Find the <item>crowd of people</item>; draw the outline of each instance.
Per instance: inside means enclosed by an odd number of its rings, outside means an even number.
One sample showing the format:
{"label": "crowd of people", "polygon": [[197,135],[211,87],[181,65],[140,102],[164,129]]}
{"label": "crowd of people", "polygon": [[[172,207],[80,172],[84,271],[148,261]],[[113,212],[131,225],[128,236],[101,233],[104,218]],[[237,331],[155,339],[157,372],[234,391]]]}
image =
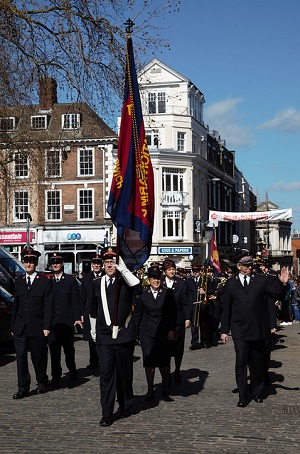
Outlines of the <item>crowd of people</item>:
{"label": "crowd of people", "polygon": [[[130,415],[133,399],[133,362],[135,345],[141,345],[145,375],[145,402],[155,400],[154,376],[157,368],[161,376],[163,401],[172,401],[170,387],[172,382],[181,383],[181,367],[184,351],[186,330],[191,328],[191,339],[190,350],[209,348],[221,342],[225,344],[232,338],[236,353],[235,376],[239,394],[238,407],[246,407],[252,398],[260,404],[263,400],[263,387],[269,384],[268,370],[274,334],[279,323],[299,322],[300,281],[292,282],[286,269],[274,273],[266,261],[244,256],[237,258],[236,269],[228,267],[216,277],[213,267],[193,263],[190,271],[177,270],[173,260],[167,258],[161,263],[151,263],[146,272],[144,268],[132,273],[114,247],[105,247],[91,259],[91,270],[82,277],[80,286],[75,278],[64,273],[63,257],[58,253],[52,255],[50,261],[53,272],[50,279],[36,271],[40,252],[26,247],[22,253],[26,274],[16,280],[15,303],[13,308],[12,329],[17,361],[18,391],[13,395],[13,399],[21,399],[30,395],[46,393],[50,387],[58,387],[62,377],[61,354],[63,350],[70,380],[77,381],[78,375],[75,358],[74,330],[77,325],[83,329],[83,339],[88,342],[89,358],[88,369],[99,369],[100,385],[101,427],[110,426],[114,419],[115,399],[118,403],[117,418],[125,418]],[[31,380],[28,363],[29,351],[36,377],[37,387],[30,392]],[[50,354],[51,379],[47,377],[48,349]],[[172,358],[174,358],[174,370],[171,374]],[[250,385],[246,382],[250,372]]]}

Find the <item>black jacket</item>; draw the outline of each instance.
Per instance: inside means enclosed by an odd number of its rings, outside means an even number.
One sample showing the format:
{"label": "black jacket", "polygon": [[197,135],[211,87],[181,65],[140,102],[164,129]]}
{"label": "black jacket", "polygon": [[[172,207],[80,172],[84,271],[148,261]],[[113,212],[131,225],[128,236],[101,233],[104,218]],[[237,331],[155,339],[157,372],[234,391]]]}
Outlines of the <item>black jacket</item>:
{"label": "black jacket", "polygon": [[50,330],[52,326],[53,314],[53,293],[52,282],[45,277],[37,273],[30,289],[27,288],[26,275],[22,275],[16,280],[15,285],[14,303],[12,315],[12,330],[13,334],[18,335],[26,334],[26,336],[35,337],[43,336],[43,330]]}

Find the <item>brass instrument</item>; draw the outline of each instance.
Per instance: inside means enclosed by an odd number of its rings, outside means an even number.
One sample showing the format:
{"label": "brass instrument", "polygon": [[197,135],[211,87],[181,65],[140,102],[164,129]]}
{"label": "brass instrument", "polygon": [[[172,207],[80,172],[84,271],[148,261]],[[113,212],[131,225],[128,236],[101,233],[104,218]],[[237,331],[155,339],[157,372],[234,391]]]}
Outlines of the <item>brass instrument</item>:
{"label": "brass instrument", "polygon": [[[201,305],[205,305],[207,304],[208,296],[208,289],[209,277],[206,268],[201,277],[201,284],[199,288],[197,290],[197,296],[196,301],[192,304],[195,304],[194,321],[193,321],[195,327],[199,327],[200,317],[200,313]],[[200,288],[204,289],[204,293],[200,293]]]}
{"label": "brass instrument", "polygon": [[137,278],[138,277],[143,288],[143,289],[147,288],[150,284],[147,274],[144,267],[137,269],[136,274]]}

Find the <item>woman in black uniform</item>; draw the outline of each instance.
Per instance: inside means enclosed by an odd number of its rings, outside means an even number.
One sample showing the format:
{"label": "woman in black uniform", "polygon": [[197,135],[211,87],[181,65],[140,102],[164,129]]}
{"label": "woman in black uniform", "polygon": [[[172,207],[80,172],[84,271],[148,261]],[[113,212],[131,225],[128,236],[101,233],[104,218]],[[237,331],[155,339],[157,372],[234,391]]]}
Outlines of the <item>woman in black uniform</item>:
{"label": "woman in black uniform", "polygon": [[172,340],[174,340],[177,317],[177,310],[172,290],[161,287],[161,277],[162,273],[158,266],[151,266],[148,270],[149,288],[144,290],[142,295],[138,299],[136,304],[135,313],[136,321],[139,328],[139,337],[143,354],[143,365],[145,370],[148,388],[147,394],[145,400],[150,401],[154,399],[154,388],[153,390],[155,372],[155,368],[158,367],[160,371],[162,379],[162,385],[163,399],[170,402],[169,391],[170,364]]}

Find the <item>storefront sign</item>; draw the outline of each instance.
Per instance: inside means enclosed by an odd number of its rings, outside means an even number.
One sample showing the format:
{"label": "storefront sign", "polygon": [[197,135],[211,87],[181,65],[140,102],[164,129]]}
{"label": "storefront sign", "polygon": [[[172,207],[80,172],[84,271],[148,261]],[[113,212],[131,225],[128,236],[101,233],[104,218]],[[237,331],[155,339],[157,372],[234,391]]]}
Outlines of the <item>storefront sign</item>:
{"label": "storefront sign", "polygon": [[171,254],[180,254],[187,255],[192,254],[192,247],[159,247],[158,250],[158,254],[164,254],[162,255]]}
{"label": "storefront sign", "polygon": [[67,239],[70,240],[80,240],[81,238],[81,234],[79,233],[68,233],[67,235]]}
{"label": "storefront sign", "polygon": [[[26,243],[27,241],[27,232],[21,232],[17,231],[13,232],[9,231],[11,232],[0,232],[0,244],[7,244]],[[30,243],[32,242],[33,236],[31,231],[30,234]]]}

